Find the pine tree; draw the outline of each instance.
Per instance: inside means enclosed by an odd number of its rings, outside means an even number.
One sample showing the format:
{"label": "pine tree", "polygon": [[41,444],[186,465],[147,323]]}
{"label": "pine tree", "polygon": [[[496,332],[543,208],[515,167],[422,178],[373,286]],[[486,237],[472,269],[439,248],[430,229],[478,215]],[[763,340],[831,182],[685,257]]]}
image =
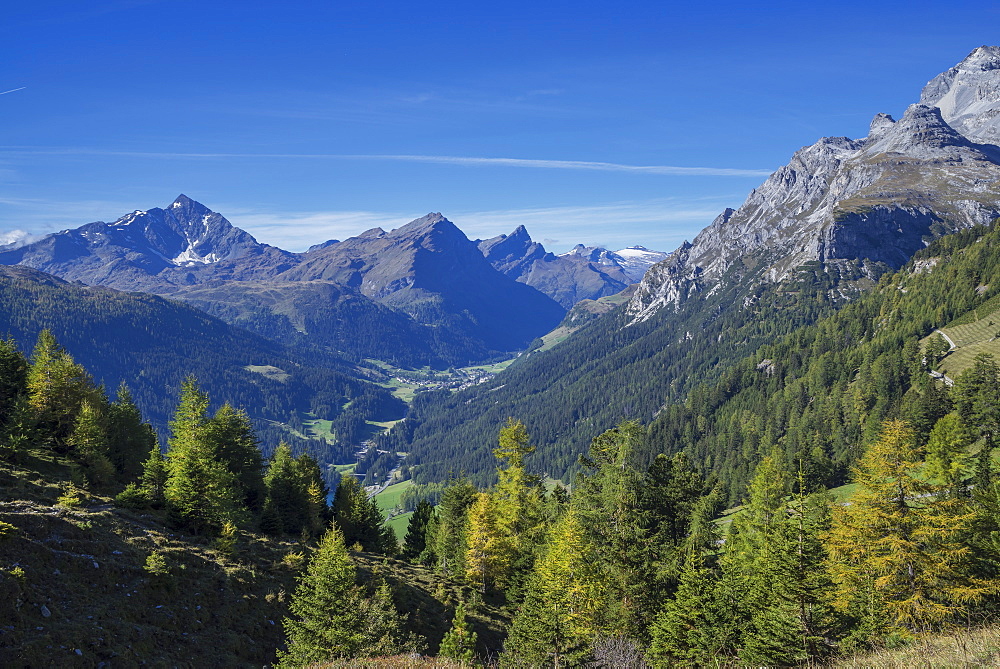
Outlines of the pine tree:
{"label": "pine tree", "polygon": [[590,457],[581,461],[591,470],[579,476],[570,502],[579,517],[587,543],[600,558],[596,566],[601,570],[604,596],[600,613],[602,632],[608,636],[622,636],[637,640],[645,633],[650,618],[658,606],[655,600],[655,567],[646,558],[647,529],[643,527],[640,500],[643,476],[635,467],[635,452],[644,439],[644,430],[637,421],[626,421],[594,438],[590,447]]}
{"label": "pine tree", "polygon": [[872,638],[891,633],[906,635],[930,629],[941,622],[962,613],[965,605],[981,598],[988,589],[970,574],[970,547],[959,540],[967,531],[974,517],[962,500],[946,494],[946,489],[918,478],[919,456],[910,428],[900,421],[886,421],[880,438],[870,446],[855,469],[853,479],[858,486],[849,505],[834,506],[831,528],[826,541],[829,553],[828,568],[834,583],[835,607],[859,617],[863,634]]}
{"label": "pine tree", "polygon": [[952,412],[938,420],[931,431],[927,443],[925,470],[927,477],[940,483],[952,494],[964,494],[963,482],[971,474],[972,456],[968,451],[973,441],[972,437],[958,412]]}
{"label": "pine tree", "polygon": [[195,533],[217,533],[226,522],[239,518],[241,509],[236,478],[216,456],[214,445],[206,436],[208,397],[198,387],[194,377],[188,377],[182,385],[181,396],[174,418],[170,423],[171,434],[167,456],[168,478],[164,492],[168,512],[175,523]]}
{"label": "pine tree", "polygon": [[[824,567],[826,555],[820,536],[828,529],[830,499],[821,492],[806,497],[800,484],[798,497],[788,505],[779,520],[767,530],[762,554],[757,555],[754,577],[756,589],[764,595],[751,612],[749,629],[740,653],[741,660],[750,664],[779,664],[787,662],[812,662],[831,651],[828,640],[834,636],[835,617],[828,600],[832,585]],[[805,477],[800,470],[800,480]]]}
{"label": "pine tree", "polygon": [[38,341],[33,352],[27,380],[29,398],[28,402],[41,429],[51,438],[53,447],[60,452],[67,452],[66,440],[73,428],[81,405],[84,400],[99,401],[93,382],[82,366],[75,363],[70,355],[58,344],[50,331],[46,329],[39,334]]}
{"label": "pine tree", "polygon": [[28,388],[27,380],[28,372],[28,364],[13,339],[0,340],[0,427],[7,424],[19,402],[27,396]]}
{"label": "pine tree", "polygon": [[591,645],[598,632],[597,614],[603,597],[604,584],[595,568],[595,555],[587,550],[581,519],[571,508],[554,528],[543,556],[536,564],[523,601],[512,622],[505,650],[506,656],[531,665],[551,664],[556,667],[578,665],[590,654]]}
{"label": "pine tree", "polygon": [[466,620],[465,603],[459,602],[456,608],[451,627],[442,640],[438,654],[439,656],[455,660],[464,663],[472,663],[475,656],[475,648],[477,637],[475,631],[471,630]]}
{"label": "pine tree", "polygon": [[699,550],[692,547],[684,551],[685,557],[677,591],[674,597],[668,600],[663,610],[655,619],[650,629],[651,642],[647,654],[652,665],[657,667],[706,665],[716,656],[720,645],[720,639],[717,633],[718,620],[722,613],[718,608],[715,582],[716,576],[705,564]]}
{"label": "pine tree", "polygon": [[335,521],[342,529],[348,545],[360,544],[365,551],[392,554],[396,552],[396,538],[390,527],[385,525],[383,516],[374,498],[370,500],[356,477],[349,475],[342,477],[334,496],[332,513]]}
{"label": "pine tree", "polygon": [[114,477],[114,468],[108,457],[108,447],[106,434],[97,410],[90,401],[85,400],[81,406],[72,432],[67,439],[67,443],[76,459],[83,463],[85,476],[90,484],[98,487],[108,485]]}
{"label": "pine tree", "polygon": [[1000,367],[991,354],[981,354],[976,356],[971,367],[967,368],[955,381],[953,393],[957,410],[966,424],[986,440],[986,450],[992,450],[1000,437]]}
{"label": "pine tree", "polygon": [[291,615],[283,620],[288,649],[279,653],[279,667],[300,667],[344,658],[365,657],[394,654],[417,650],[419,640],[404,632],[401,619],[393,603],[391,590],[385,582],[378,583],[371,597],[365,597],[364,589],[356,584],[357,574],[344,542],[344,536],[335,523],[322,537],[305,573],[300,577],[290,605]]}
{"label": "pine tree", "polygon": [[235,476],[237,484],[237,492],[241,499],[241,504],[256,514],[262,509],[266,495],[263,477],[263,467],[257,439],[245,410],[236,410],[227,402],[220,407],[213,417],[205,423],[202,437],[213,452],[216,459]]}
{"label": "pine tree", "polygon": [[437,561],[437,569],[453,577],[461,577],[465,572],[465,560],[467,548],[468,513],[477,493],[476,488],[465,479],[454,479],[449,481],[442,495],[434,524],[433,541],[429,543]]}
{"label": "pine tree", "polygon": [[144,460],[152,448],[157,446],[155,433],[150,425],[142,421],[141,414],[126,385],[122,383],[118,389],[116,401],[108,406],[106,421],[107,425],[108,455],[121,481],[131,481],[141,474]]}
{"label": "pine tree", "polygon": [[401,558],[412,561],[417,560],[426,548],[426,530],[433,514],[433,507],[429,501],[422,499],[418,503],[410,519],[406,534],[404,538],[401,554]]}
{"label": "pine tree", "polygon": [[307,522],[306,500],[303,498],[298,475],[291,449],[287,444],[281,443],[276,449],[271,459],[264,478],[266,497],[261,522],[261,530],[274,534],[298,534]]}
{"label": "pine tree", "polygon": [[356,584],[356,569],[347,551],[342,532],[334,524],[322,538],[304,574],[300,577],[290,604],[291,615],[284,620],[284,627],[287,638],[287,651],[279,651],[279,667],[300,667],[341,658],[356,657],[365,644],[365,614],[361,589]]}
{"label": "pine tree", "polygon": [[150,504],[154,508],[161,508],[166,504],[165,490],[169,475],[166,461],[161,452],[158,444],[154,444],[150,450],[148,458],[143,462],[142,489]]}
{"label": "pine tree", "polygon": [[304,491],[305,507],[305,527],[311,537],[319,537],[328,523],[332,518],[327,502],[329,492],[322,475],[318,462],[308,454],[302,453],[294,461],[294,469],[297,475],[300,489]]}

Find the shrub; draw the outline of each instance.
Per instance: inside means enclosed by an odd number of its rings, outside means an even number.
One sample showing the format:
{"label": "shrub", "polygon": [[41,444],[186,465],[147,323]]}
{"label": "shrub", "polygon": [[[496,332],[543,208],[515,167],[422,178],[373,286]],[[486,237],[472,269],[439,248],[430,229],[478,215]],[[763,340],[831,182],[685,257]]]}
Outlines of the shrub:
{"label": "shrub", "polygon": [[141,486],[135,483],[130,483],[125,489],[114,498],[116,506],[123,508],[136,509],[147,509],[150,505],[150,499],[145,489]]}
{"label": "shrub", "polygon": [[164,554],[160,552],[155,552],[148,555],[145,562],[144,569],[146,572],[154,576],[165,576],[170,574],[170,568],[168,562]]}
{"label": "shrub", "polygon": [[57,505],[69,508],[79,507],[82,502],[80,492],[74,485],[70,485],[65,491],[57,500]]}

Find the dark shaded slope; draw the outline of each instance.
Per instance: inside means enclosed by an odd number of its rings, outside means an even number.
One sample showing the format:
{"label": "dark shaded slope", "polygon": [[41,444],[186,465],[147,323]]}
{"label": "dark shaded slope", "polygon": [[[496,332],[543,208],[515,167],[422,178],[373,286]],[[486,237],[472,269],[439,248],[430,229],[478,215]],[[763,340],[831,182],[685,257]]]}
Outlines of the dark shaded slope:
{"label": "dark shaded slope", "polygon": [[274,281],[234,282],[214,281],[169,292],[170,297],[180,299],[232,324],[273,340],[298,348],[320,347],[356,360],[371,358],[410,368],[463,366],[499,355],[499,351],[485,349],[481,342],[444,328],[418,323],[404,313],[380,304],[352,288],[326,280],[287,282]]}
{"label": "dark shaded slope", "polygon": [[[181,381],[187,374],[195,374],[216,405],[226,401],[246,409],[261,428],[270,421],[288,422],[297,412],[313,411],[328,419],[357,425],[367,419],[399,414],[403,407],[387,391],[353,377],[348,364],[329,355],[314,355],[301,360],[280,345],[233,327],[190,306],[142,293],[123,293],[108,288],[74,285],[24,267],[0,267],[0,332],[11,335],[29,353],[41,329],[48,328],[74,357],[112,390],[123,380],[128,384],[145,415],[162,431],[174,408]],[[266,374],[247,370],[247,366],[274,367],[286,374]],[[346,414],[340,407],[353,399]]]}

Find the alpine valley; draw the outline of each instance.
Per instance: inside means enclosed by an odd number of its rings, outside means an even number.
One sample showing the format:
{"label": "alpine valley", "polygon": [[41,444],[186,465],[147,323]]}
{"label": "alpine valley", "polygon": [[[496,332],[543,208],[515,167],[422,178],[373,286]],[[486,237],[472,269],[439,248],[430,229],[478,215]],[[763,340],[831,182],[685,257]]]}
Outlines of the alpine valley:
{"label": "alpine valley", "polygon": [[[561,255],[549,252],[522,227],[492,238],[471,240],[440,212],[293,253],[263,243],[184,194],[171,203],[0,248],[0,428],[0,664],[369,666],[809,666],[843,659],[850,666],[894,664],[862,653],[908,647],[974,619],[993,626],[1000,607],[1000,364],[1000,120],[1000,47],[984,46],[930,81],[899,119],[878,112],[865,138],[825,137],[799,150],[736,208],[727,208],[695,237],[668,254],[637,246],[615,251],[580,245]],[[992,641],[940,662],[970,666],[996,660],[995,628]]]}

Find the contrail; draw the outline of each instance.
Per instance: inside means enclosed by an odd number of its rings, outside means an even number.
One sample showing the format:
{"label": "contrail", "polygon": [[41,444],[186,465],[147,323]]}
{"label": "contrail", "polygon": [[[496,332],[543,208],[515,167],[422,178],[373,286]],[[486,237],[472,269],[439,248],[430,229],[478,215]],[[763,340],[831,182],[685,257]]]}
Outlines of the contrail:
{"label": "contrail", "polygon": [[159,158],[190,158],[201,159],[224,158],[269,159],[381,160],[448,164],[472,166],[494,165],[499,166],[536,168],[611,171],[668,175],[729,176],[768,176],[774,170],[674,166],[666,165],[636,165],[591,161],[453,156],[395,154],[283,154],[152,152],[121,151],[75,148],[39,150],[24,147],[0,146],[0,152],[45,155],[63,155],[68,154]]}
{"label": "contrail", "polygon": [[10,93],[12,93],[18,91],[23,90],[28,87],[25,86],[17,88],[1,92],[0,91],[0,95],[4,95]]}

